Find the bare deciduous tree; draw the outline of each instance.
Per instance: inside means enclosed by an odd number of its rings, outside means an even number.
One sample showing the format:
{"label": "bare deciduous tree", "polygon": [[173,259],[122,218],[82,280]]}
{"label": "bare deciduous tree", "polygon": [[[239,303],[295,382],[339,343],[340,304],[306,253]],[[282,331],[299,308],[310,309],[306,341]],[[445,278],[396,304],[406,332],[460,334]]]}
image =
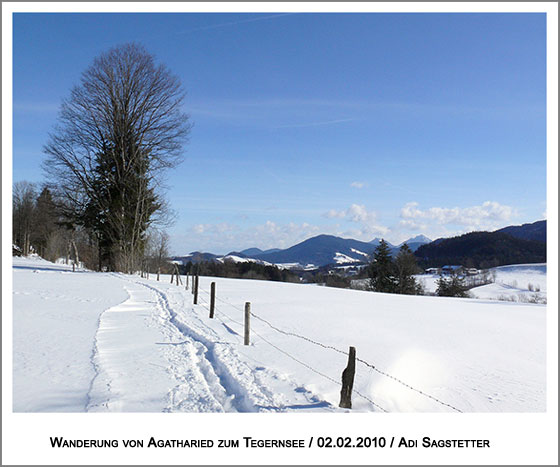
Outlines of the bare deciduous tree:
{"label": "bare deciduous tree", "polygon": [[169,235],[165,232],[158,232],[156,245],[155,255],[157,271],[157,279],[158,281],[163,266],[167,260],[169,256]]}
{"label": "bare deciduous tree", "polygon": [[47,156],[44,168],[59,198],[64,201],[66,217],[77,225],[82,225],[94,232],[99,246],[100,265],[113,270],[132,272],[144,256],[147,229],[157,220],[165,205],[162,195],[162,175],[165,170],[176,166],[181,160],[181,150],[187,139],[191,126],[182,106],[185,94],[179,80],[164,66],[155,64],[154,57],[138,44],[126,44],[112,49],[95,59],[92,65],[82,74],[81,83],[72,90],[69,98],[62,103],[58,124],[44,149]]}
{"label": "bare deciduous tree", "polygon": [[159,281],[160,277],[160,273],[164,271],[169,255],[169,235],[164,231],[152,229],[149,234],[148,241],[148,262],[149,270],[157,272],[157,280]]}
{"label": "bare deciduous tree", "polygon": [[35,212],[36,190],[34,184],[24,181],[14,183],[13,190],[12,227],[13,243],[19,247],[24,256],[30,255],[31,250],[31,238]]}

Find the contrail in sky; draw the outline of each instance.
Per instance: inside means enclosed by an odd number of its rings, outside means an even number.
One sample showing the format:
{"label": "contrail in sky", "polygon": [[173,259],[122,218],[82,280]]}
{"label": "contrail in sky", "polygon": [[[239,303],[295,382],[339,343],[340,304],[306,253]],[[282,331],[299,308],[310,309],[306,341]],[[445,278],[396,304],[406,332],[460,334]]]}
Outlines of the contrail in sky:
{"label": "contrail in sky", "polygon": [[205,26],[186,30],[178,32],[177,34],[184,34],[192,32],[214,29],[222,27],[240,24],[245,23],[253,22],[276,18],[284,16],[293,15],[297,13],[281,13],[277,14],[242,20]]}
{"label": "contrail in sky", "polygon": [[301,128],[319,126],[328,125],[346,122],[354,121],[357,119],[351,118],[344,119],[339,119],[335,120],[323,121],[307,123],[288,125],[284,125],[273,127],[277,129],[284,128]]}

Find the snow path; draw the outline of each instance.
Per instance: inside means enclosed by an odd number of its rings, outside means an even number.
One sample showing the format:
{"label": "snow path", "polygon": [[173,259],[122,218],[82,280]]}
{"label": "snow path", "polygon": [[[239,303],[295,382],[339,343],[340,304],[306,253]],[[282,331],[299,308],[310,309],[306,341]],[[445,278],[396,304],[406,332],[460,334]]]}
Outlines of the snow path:
{"label": "snow path", "polygon": [[222,394],[223,390],[216,381],[203,357],[203,349],[192,340],[183,338],[170,324],[160,300],[153,290],[130,283],[125,286],[130,298],[123,303],[105,311],[101,316],[93,361],[97,374],[93,382],[89,397],[88,411],[106,410],[123,412],[150,411],[171,411],[182,408],[191,411],[223,411],[227,405]]}
{"label": "snow path", "polygon": [[197,307],[190,304],[191,293],[177,287],[166,287],[160,282],[157,286],[140,279],[133,279],[114,274],[115,279],[123,281],[129,297],[126,301],[103,312],[100,318],[92,360],[96,373],[88,393],[87,411],[149,412],[235,412],[280,411],[299,408],[329,408],[328,404],[294,383],[287,382],[287,392],[297,399],[291,402],[270,386],[267,380],[277,386],[282,377],[262,367],[255,370],[240,359],[235,350],[241,339],[231,328],[227,328],[228,340],[206,325],[196,312]]}

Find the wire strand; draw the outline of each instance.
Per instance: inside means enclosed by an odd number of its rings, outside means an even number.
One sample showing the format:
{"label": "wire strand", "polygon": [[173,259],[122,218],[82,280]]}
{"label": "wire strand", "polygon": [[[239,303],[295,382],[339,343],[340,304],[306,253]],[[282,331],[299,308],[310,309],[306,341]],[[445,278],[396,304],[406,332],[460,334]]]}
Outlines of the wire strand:
{"label": "wire strand", "polygon": [[[442,405],[450,408],[458,412],[462,413],[463,411],[454,406],[439,399],[421,390],[416,388],[393,376],[388,373],[378,369],[372,364],[360,358],[356,358],[357,361],[365,365],[380,374],[397,382],[405,387],[422,395]],[[250,311],[251,316],[264,323],[274,330],[285,335],[301,339],[320,347],[348,356],[348,352],[346,352],[333,346],[324,344],[297,333],[283,330],[275,326],[267,320]],[[329,377],[318,372],[289,354],[291,358],[319,374],[333,381],[337,384],[342,384]],[[244,310],[216,296],[217,300],[238,310],[244,312]],[[260,337],[266,342],[275,347],[274,345],[252,330],[252,332]],[[234,322],[244,327],[244,325],[230,318]],[[360,396],[367,399],[367,397],[355,391]],[[372,401],[368,400],[373,404],[385,411]],[[208,295],[209,293],[200,288],[200,290]]]}
{"label": "wire strand", "polygon": [[369,367],[378,373],[393,380],[410,389],[438,403],[445,406],[449,407],[458,412],[463,413],[463,411],[452,405],[442,401],[439,399],[421,390],[417,389],[397,378],[383,371],[378,369],[373,365],[362,359],[356,357],[356,360],[365,365]]}

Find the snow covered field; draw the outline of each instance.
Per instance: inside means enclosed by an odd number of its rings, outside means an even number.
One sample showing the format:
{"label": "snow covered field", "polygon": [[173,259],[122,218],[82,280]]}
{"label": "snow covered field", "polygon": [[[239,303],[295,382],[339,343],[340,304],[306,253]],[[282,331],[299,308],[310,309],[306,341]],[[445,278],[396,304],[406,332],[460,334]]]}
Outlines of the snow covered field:
{"label": "snow covered field", "polygon": [[522,265],[503,266],[491,269],[495,271],[496,279],[494,283],[472,289],[471,291],[476,298],[504,300],[519,302],[546,302],[547,292],[547,283],[546,285],[547,269],[546,264],[526,264]]}
{"label": "snow covered field", "polygon": [[[518,302],[533,303],[546,303],[547,293],[546,276],[547,268],[546,264],[537,263],[539,264],[526,264],[502,266],[490,269],[490,273],[494,276],[495,280],[493,283],[470,289],[470,293],[473,298]],[[433,293],[437,290],[437,281],[440,276],[436,274],[425,274],[415,276],[425,288],[426,292]]]}
{"label": "snow covered field", "polygon": [[[80,271],[74,272],[67,266],[29,258],[13,258],[13,409],[17,412],[111,411],[116,412],[255,412],[260,411],[339,412],[340,376],[346,365],[348,346],[356,346],[358,359],[353,397],[353,411],[421,412],[459,411],[468,412],[541,412],[546,410],[546,338],[545,306],[535,304],[419,296],[402,296],[297,284],[201,277],[199,305],[192,305],[192,292],[169,282],[169,277],[142,279],[138,276]],[[251,302],[251,345],[243,346],[243,309],[245,301]],[[207,317],[211,281],[217,282],[216,319]]]}

